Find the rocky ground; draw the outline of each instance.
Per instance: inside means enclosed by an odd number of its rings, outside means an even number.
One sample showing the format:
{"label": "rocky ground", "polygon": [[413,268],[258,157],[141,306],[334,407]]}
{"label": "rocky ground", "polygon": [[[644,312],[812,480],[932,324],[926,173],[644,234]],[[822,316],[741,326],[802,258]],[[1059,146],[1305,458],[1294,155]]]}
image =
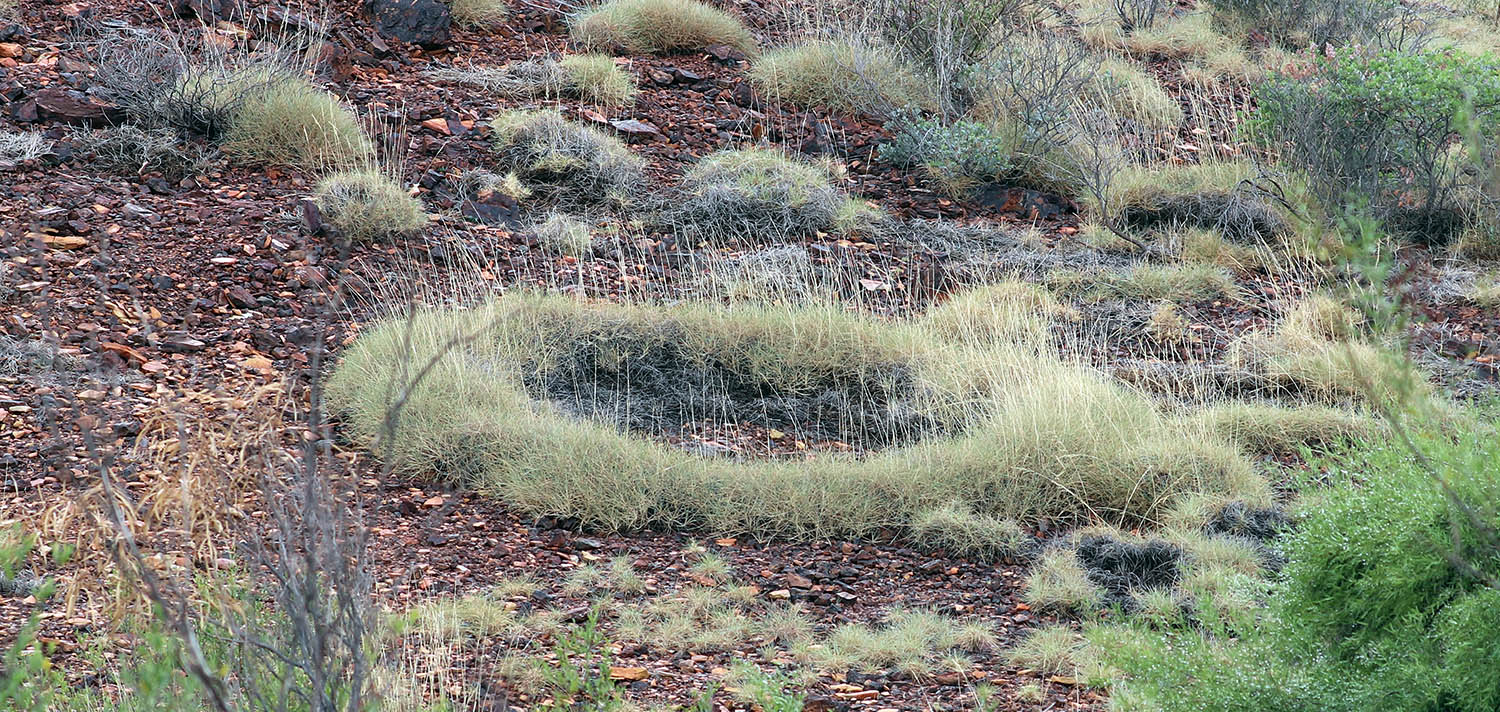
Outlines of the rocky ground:
{"label": "rocky ground", "polygon": [[[33,526],[97,480],[81,432],[100,425],[122,443],[133,439],[166,402],[194,393],[232,394],[285,380],[305,383],[331,287],[343,262],[336,248],[309,229],[302,207],[311,178],[292,170],[239,168],[217,157],[197,176],[111,175],[70,150],[66,126],[104,124],[118,117],[85,97],[87,54],[69,41],[84,25],[110,20],[189,26],[195,18],[157,18],[171,3],[22,0],[16,25],[0,28],[0,129],[41,130],[58,142],[53,154],[0,171],[0,331],[9,350],[39,342],[56,347],[61,358],[13,356],[14,369],[0,355],[0,520]],[[433,81],[422,72],[444,66],[497,65],[568,47],[560,14],[525,4],[494,29],[456,29],[442,48],[425,49],[377,34],[354,2],[309,9],[256,5],[271,22],[296,22],[294,11],[329,27],[330,86],[352,105],[402,131],[402,170],[434,216],[424,236],[391,245],[358,245],[347,261],[350,290],[328,340],[334,349],[392,299],[447,280],[568,285],[598,297],[635,291],[670,293],[693,257],[662,236],[649,234],[582,260],[542,255],[518,225],[470,220],[451,189],[459,170],[486,166],[486,120],[507,103],[480,89]],[[765,103],[743,80],[744,58],[728,50],[662,57],[633,55],[624,61],[642,91],[634,104],[608,115],[571,106],[574,117],[616,129],[646,158],[657,186],[670,186],[692,160],[721,148],[763,140],[813,155],[836,155],[850,169],[846,189],[893,215],[1039,228],[1043,251],[1066,245],[1077,226],[1076,204],[1023,189],[993,190],[970,202],[944,199],[920,177],[882,163],[873,154],[883,134],[878,122]],[[392,607],[474,590],[518,573],[554,583],[585,561],[627,556],[655,588],[674,589],[692,582],[681,553],[693,537],[674,533],[600,536],[518,518],[500,502],[437,483],[379,480],[377,463],[353,451],[339,457],[349,475],[367,482],[377,592]],[[735,580],[766,597],[804,602],[820,626],[877,621],[893,606],[929,606],[993,624],[1003,644],[1043,619],[1018,601],[1023,565],[983,563],[876,542],[789,543],[710,540],[701,542],[728,561]],[[1066,680],[1008,666],[998,653],[976,657],[969,673],[907,682],[825,675],[808,692],[832,705],[871,710],[961,709],[978,679],[1011,691],[1027,682],[1043,683],[1045,699],[1024,703],[1005,694],[1007,709],[1089,709],[1101,704],[1100,695]],[[1424,289],[1427,323],[1420,328],[1419,353],[1449,381],[1477,392],[1500,377],[1500,317]],[[811,243],[815,258],[850,275],[871,301],[897,311],[942,289],[944,256],[907,244],[842,241]],[[1273,276],[1245,280],[1248,301],[1192,304],[1184,314],[1206,338],[1167,360],[1196,363],[1237,333],[1265,322],[1264,304],[1298,290]],[[750,651],[688,656],[623,650],[618,664],[646,668],[646,699],[673,700],[705,687],[718,670]],[[60,643],[58,663],[78,665],[73,640],[87,632],[113,635],[110,620],[86,600],[76,608],[50,604],[43,610],[43,638]],[[777,3],[738,0],[734,8],[764,35],[775,35]],[[35,602],[0,595],[0,645],[6,644]],[[1102,362],[1164,356],[1131,352],[1126,340],[1090,357]],[[723,437],[754,454],[774,454],[765,437]],[[1435,274],[1425,255],[1413,254],[1414,274]],[[79,667],[69,672],[85,685],[99,678]]]}

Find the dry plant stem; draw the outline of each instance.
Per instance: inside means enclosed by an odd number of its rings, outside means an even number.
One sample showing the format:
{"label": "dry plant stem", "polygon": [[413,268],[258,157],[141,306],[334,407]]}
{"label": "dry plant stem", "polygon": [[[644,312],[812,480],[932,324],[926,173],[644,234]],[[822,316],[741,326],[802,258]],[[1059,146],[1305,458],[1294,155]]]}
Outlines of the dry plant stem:
{"label": "dry plant stem", "polygon": [[209,666],[198,640],[196,629],[190,614],[188,598],[176,591],[174,586],[157,578],[139,548],[132,531],[118,505],[120,495],[113,482],[112,474],[114,455],[101,450],[94,438],[92,429],[85,427],[83,433],[85,448],[97,468],[103,493],[103,510],[118,534],[118,543],[112,550],[120,570],[132,572],[140,581],[152,603],[157,606],[161,616],[183,644],[189,674],[201,683],[208,692],[209,701],[217,712],[230,712],[223,681],[209,670]]}

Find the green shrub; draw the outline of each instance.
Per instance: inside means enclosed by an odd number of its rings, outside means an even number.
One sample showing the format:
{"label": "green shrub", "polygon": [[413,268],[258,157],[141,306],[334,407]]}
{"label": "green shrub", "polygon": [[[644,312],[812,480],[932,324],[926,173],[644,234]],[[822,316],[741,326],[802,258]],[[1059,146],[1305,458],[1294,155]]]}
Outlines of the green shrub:
{"label": "green shrub", "polygon": [[1419,425],[1413,441],[1426,457],[1419,461],[1407,447],[1390,439],[1357,443],[1313,464],[1329,473],[1353,473],[1357,479],[1336,484],[1305,511],[1300,526],[1281,542],[1289,560],[1268,608],[1257,613],[1256,626],[1240,628],[1234,637],[1196,632],[1150,633],[1137,626],[1102,626],[1089,631],[1091,643],[1129,676],[1115,688],[1164,710],[1448,710],[1475,712],[1500,707],[1500,640],[1493,635],[1500,618],[1500,508],[1500,481],[1493,466],[1500,451],[1492,423],[1472,425],[1456,434]]}
{"label": "green shrub", "polygon": [[[1366,203],[1388,231],[1429,243],[1444,244],[1461,234],[1466,224],[1488,214],[1494,198],[1467,176],[1475,161],[1493,165],[1495,133],[1500,129],[1500,65],[1493,56],[1475,57],[1457,53],[1364,52],[1346,49],[1331,59],[1312,59],[1311,71],[1276,75],[1256,87],[1257,108],[1248,125],[1250,136],[1280,153],[1293,169],[1307,171],[1313,193],[1332,213],[1340,213],[1341,206]],[[1475,156],[1454,152],[1453,135],[1471,132],[1486,146]]]}
{"label": "green shrub", "polygon": [[682,182],[683,195],[668,215],[680,237],[696,242],[737,240],[754,244],[771,244],[832,229],[850,201],[833,183],[834,177],[842,177],[841,168],[832,162],[812,163],[799,161],[776,149],[750,148],[720,152],[701,159],[688,170]]}
{"label": "green shrub", "polygon": [[420,201],[410,195],[382,171],[371,169],[353,171],[341,171],[321,179],[316,186],[314,200],[324,217],[345,237],[356,242],[381,241],[418,231],[427,224],[427,216]]}
{"label": "green shrub", "polygon": [[875,113],[893,107],[929,107],[935,102],[927,84],[915,71],[889,49],[855,41],[814,40],[766,52],[755,61],[748,73],[750,79],[762,93],[774,98],[806,105],[819,105],[842,111]]}
{"label": "green shrub", "polygon": [[582,11],[571,19],[571,34],[574,39],[588,48],[604,51],[624,50],[633,53],[667,53],[700,50],[713,45],[727,45],[748,53],[755,52],[756,42],[738,20],[718,9],[693,0],[610,0],[602,5]]}
{"label": "green shrub", "polygon": [[968,120],[946,123],[936,118],[927,118],[912,110],[905,109],[895,112],[885,126],[892,135],[891,141],[880,145],[878,151],[880,158],[901,167],[922,167],[929,173],[945,193],[955,197],[963,197],[978,184],[992,182],[1006,176],[1015,165],[1016,143],[1009,132],[998,130],[991,124]]}
{"label": "green shrub", "polygon": [[[921,319],[891,324],[831,307],[682,304],[670,308],[592,303],[522,293],[469,310],[425,312],[370,328],[349,350],[328,387],[356,440],[374,446],[401,472],[433,472],[473,482],[527,513],[576,516],[588,526],[621,531],[655,525],[719,532],[798,537],[869,534],[883,527],[909,527],[917,515],[962,500],[975,515],[1031,521],[1043,517],[1075,520],[1095,516],[1149,517],[1181,495],[1205,491],[1263,498],[1267,487],[1236,448],[1185,419],[1163,414],[1144,396],[1087,369],[1063,363],[1032,345],[953,343]],[[741,461],[699,456],[657,441],[669,429],[707,414],[858,443],[877,450],[860,459],[827,455],[804,461]],[[455,336],[475,334],[452,348],[413,389],[394,438],[381,438],[384,408],[406,363],[427,363]]]}
{"label": "green shrub", "polygon": [[[230,155],[258,163],[286,165],[312,171],[348,170],[373,160],[374,147],[351,112],[342,106],[334,96],[299,77],[285,76],[260,86],[241,98],[228,121],[224,147]],[[227,85],[220,90],[227,93],[238,90]]]}
{"label": "green shrub", "polygon": [[506,111],[492,120],[494,146],[501,168],[513,172],[526,183],[526,187],[539,197],[566,203],[593,204],[612,202],[623,203],[643,179],[644,161],[633,153],[618,139],[591,127],[567,120],[556,110]]}
{"label": "green shrub", "polygon": [[1260,31],[1287,47],[1299,49],[1312,45],[1321,47],[1326,45],[1339,46],[1355,40],[1378,46],[1399,42],[1403,39],[1402,29],[1413,35],[1411,28],[1402,28],[1398,25],[1409,18],[1402,17],[1401,5],[1393,0],[1211,0],[1210,5],[1216,21],[1238,32]]}

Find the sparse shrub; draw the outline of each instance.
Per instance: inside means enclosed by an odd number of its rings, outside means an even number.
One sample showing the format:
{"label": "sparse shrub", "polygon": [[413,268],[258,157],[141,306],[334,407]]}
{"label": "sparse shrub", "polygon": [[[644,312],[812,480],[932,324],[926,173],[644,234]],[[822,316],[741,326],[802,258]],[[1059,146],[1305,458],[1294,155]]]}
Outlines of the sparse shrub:
{"label": "sparse shrub", "polygon": [[548,215],[546,219],[532,228],[542,248],[551,254],[578,257],[587,256],[592,250],[592,236],[589,226],[577,218],[564,214],[555,212]]}
{"label": "sparse shrub", "polygon": [[[680,304],[672,308],[591,303],[522,293],[468,311],[429,311],[374,327],[349,349],[329,388],[353,438],[368,444],[379,435],[383,405],[405,360],[427,361],[455,336],[479,330],[435,366],[406,402],[399,438],[376,443],[395,468],[405,472],[433,471],[482,483],[522,512],[578,517],[585,525],[613,531],[659,525],[715,532],[789,536],[863,535],[888,526],[908,527],[918,513],[960,500],[976,515],[1030,521],[1039,516],[1067,519],[1111,512],[1148,517],[1185,492],[1206,491],[1260,497],[1267,487],[1236,448],[1186,420],[1165,415],[1143,395],[1053,356],[996,343],[955,346],[922,321],[886,323],[832,307]],[[858,460],[822,456],[803,461],[743,461],[699,456],[656,440],[682,424],[706,417],[828,437],[880,450]]]}
{"label": "sparse shrub", "polygon": [[610,51],[621,49],[633,53],[667,53],[700,50],[713,45],[727,45],[748,53],[755,52],[756,44],[752,36],[737,19],[718,9],[693,0],[610,0],[604,4],[583,11],[570,18],[571,36],[581,44],[591,49]]}
{"label": "sparse shrub", "polygon": [[954,502],[937,508],[918,513],[912,523],[912,538],[924,547],[948,549],[956,554],[988,560],[1022,554],[1034,541],[1013,521],[973,513]]}
{"label": "sparse shrub", "polygon": [[355,171],[343,171],[329,175],[317,183],[314,199],[323,216],[346,238],[357,242],[380,241],[417,231],[426,225],[427,218],[420,201],[411,196],[388,176],[377,170],[366,169]]}
{"label": "sparse shrub", "polygon": [[1016,157],[1013,175],[1047,187],[1059,183],[1057,164],[1065,163],[1064,150],[1077,138],[1076,107],[1081,104],[1113,103],[1120,87],[1101,72],[1102,59],[1071,38],[1057,32],[1014,36],[980,72],[993,78],[983,86],[983,94],[977,97],[971,118],[985,122],[1004,135],[1013,136]]}
{"label": "sparse shrub", "polygon": [[926,82],[894,52],[881,46],[853,39],[847,40],[815,40],[767,51],[754,62],[747,75],[764,95],[804,105],[819,105],[842,111],[875,113],[903,107],[924,107],[933,105],[934,99]]}
{"label": "sparse shrub", "polygon": [[[1257,112],[1250,117],[1250,135],[1279,152],[1294,169],[1306,170],[1313,195],[1334,215],[1344,206],[1364,202],[1389,232],[1431,244],[1443,244],[1455,239],[1472,220],[1490,213],[1496,198],[1466,175],[1477,160],[1484,174],[1494,165],[1494,135],[1500,128],[1500,67],[1493,56],[1479,58],[1456,53],[1361,52],[1350,48],[1329,59],[1314,59],[1305,72],[1277,74],[1256,88]],[[1466,133],[1476,136],[1483,145],[1476,155],[1455,154],[1453,135]]]}
{"label": "sparse shrub", "polygon": [[689,169],[682,182],[683,197],[668,214],[680,237],[693,241],[718,241],[737,240],[754,244],[775,243],[833,228],[837,217],[849,201],[832,182],[843,173],[836,163],[801,163],[776,149],[751,148],[721,152],[701,159]]}
{"label": "sparse shrub", "polygon": [[[355,116],[332,95],[300,77],[282,77],[239,98],[242,103],[233,110],[225,136],[224,148],[230,155],[260,163],[288,165],[312,171],[349,170],[373,159],[374,148]],[[224,87],[221,91],[230,92],[232,87]]]}
{"label": "sparse shrub", "polygon": [[1407,13],[1400,3],[1388,0],[1212,0],[1211,5],[1216,21],[1239,31],[1258,30],[1286,46],[1299,49],[1309,45],[1338,47],[1355,40],[1378,47],[1412,49],[1404,44],[1418,41],[1421,37],[1412,31]]}
{"label": "sparse shrub", "polygon": [[924,70],[936,96],[938,113],[946,124],[965,114],[980,97],[987,73],[981,68],[1007,46],[1016,29],[1035,19],[1041,4],[1032,0],[875,0],[863,4],[863,12],[887,43],[909,62]]}
{"label": "sparse shrub", "polygon": [[481,27],[497,24],[506,18],[509,14],[509,7],[506,0],[448,0],[453,20],[462,25],[469,27]]}
{"label": "sparse shrub", "polygon": [[562,203],[592,204],[625,202],[643,178],[644,161],[629,150],[621,141],[594,128],[570,121],[554,110],[508,111],[497,116],[492,123],[495,151],[502,168],[515,172],[535,195]]}
{"label": "sparse shrub", "polygon": [[910,110],[896,110],[885,126],[893,135],[893,139],[878,148],[880,158],[902,167],[923,167],[947,195],[962,198],[978,184],[996,181],[1007,174],[1014,165],[1017,146],[1012,135],[998,130],[990,124],[966,120],[946,124],[937,118],[926,118]]}
{"label": "sparse shrub", "polygon": [[1101,606],[1105,599],[1103,590],[1090,580],[1088,573],[1080,563],[1072,550],[1065,548],[1056,548],[1044,553],[1034,565],[1026,583],[1022,596],[1029,605],[1040,610],[1079,614],[1091,612]]}
{"label": "sparse shrub", "polygon": [[40,133],[32,132],[0,131],[0,167],[10,167],[23,162],[39,158],[51,151],[53,143]]}
{"label": "sparse shrub", "polygon": [[1111,0],[1111,4],[1124,31],[1129,32],[1148,29],[1154,25],[1159,14],[1165,9],[1168,4],[1165,0]]}
{"label": "sparse shrub", "polygon": [[182,147],[180,138],[176,132],[166,128],[146,129],[130,123],[103,129],[81,129],[73,132],[72,139],[77,151],[91,156],[91,163],[107,171],[129,175],[158,172],[171,181],[202,172],[208,159],[207,153],[196,146]]}

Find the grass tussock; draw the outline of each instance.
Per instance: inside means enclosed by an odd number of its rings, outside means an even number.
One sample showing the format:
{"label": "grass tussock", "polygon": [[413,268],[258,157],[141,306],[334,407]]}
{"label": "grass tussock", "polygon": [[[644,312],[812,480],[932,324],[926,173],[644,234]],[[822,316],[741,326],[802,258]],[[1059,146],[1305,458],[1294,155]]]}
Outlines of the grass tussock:
{"label": "grass tussock", "polygon": [[922,546],[935,549],[944,549],[960,555],[989,560],[1021,554],[1032,545],[1033,539],[1013,521],[984,515],[976,515],[956,502],[918,513],[912,521],[911,538]]}
{"label": "grass tussock", "polygon": [[1119,57],[1107,57],[1101,60],[1098,69],[1099,75],[1092,88],[1092,100],[1107,102],[1116,116],[1150,129],[1173,129],[1182,123],[1184,115],[1175,97],[1168,93],[1157,79],[1136,63]]}
{"label": "grass tussock", "polygon": [[808,163],[797,160],[777,149],[750,148],[716,153],[700,160],[685,174],[682,185],[683,197],[668,214],[679,235],[695,242],[717,242],[738,241],[755,244],[773,243],[835,229],[850,210],[851,200],[835,186],[834,179],[842,177],[842,168],[833,162]]}
{"label": "grass tussock", "polygon": [[0,167],[8,167],[46,155],[52,148],[53,142],[38,132],[0,131]]}
{"label": "grass tussock", "polygon": [[668,53],[700,50],[713,45],[727,45],[748,53],[755,52],[756,44],[752,36],[737,19],[718,9],[693,0],[610,0],[602,5],[580,12],[571,19],[571,34],[574,40],[588,48],[603,51],[623,50],[632,53]]}
{"label": "grass tussock", "polygon": [[509,7],[506,0],[448,0],[452,17],[455,22],[463,26],[474,28],[490,26],[500,23],[509,16]]}
{"label": "grass tussock", "polygon": [[1046,283],[1058,296],[1085,301],[1095,301],[1120,298],[1147,301],[1184,303],[1231,298],[1238,292],[1238,287],[1229,273],[1223,269],[1210,265],[1188,263],[1179,265],[1148,263],[1139,263],[1123,269],[1104,268],[1086,271],[1070,269],[1055,270],[1046,275]]}
{"label": "grass tussock", "polygon": [[633,78],[616,64],[614,58],[601,54],[584,54],[561,57],[537,57],[509,64],[503,67],[448,67],[431,70],[425,74],[435,79],[470,85],[510,97],[532,99],[574,98],[601,107],[620,107],[632,103],[638,91]]}
{"label": "grass tussock", "polygon": [[1363,318],[1336,300],[1325,296],[1315,296],[1302,301],[1289,310],[1275,327],[1246,334],[1232,344],[1226,358],[1230,364],[1256,373],[1295,393],[1315,401],[1334,404],[1375,402],[1392,403],[1407,393],[1425,399],[1432,390],[1427,382],[1401,368],[1391,352],[1361,335]]}
{"label": "grass tussock", "polygon": [[893,107],[931,107],[935,101],[930,89],[917,71],[888,49],[858,41],[813,40],[800,44],[767,51],[754,62],[747,75],[762,94],[781,100],[809,106],[824,106],[844,112],[871,112]]}
{"label": "grass tussock", "polygon": [[410,195],[388,175],[376,169],[337,172],[320,180],[315,188],[314,200],[324,218],[346,238],[356,242],[384,241],[421,230],[427,224],[427,217],[420,200]]}
{"label": "grass tussock", "polygon": [[[265,83],[240,100],[229,122],[223,146],[226,153],[251,162],[291,166],[313,171],[327,171],[349,169],[372,161],[375,148],[362,129],[356,117],[331,94],[301,78],[287,76]],[[232,85],[220,84],[223,92],[237,91]]]}
{"label": "grass tussock", "polygon": [[[576,516],[588,526],[612,531],[661,526],[703,531],[798,537],[869,534],[883,527],[909,528],[919,514],[962,500],[974,515],[1027,522],[1042,517],[1079,520],[1104,515],[1148,517],[1188,492],[1264,492],[1266,484],[1234,446],[1189,419],[1166,415],[1143,396],[1089,370],[1040,355],[1036,346],[948,339],[924,320],[890,323],[832,308],[683,304],[670,308],[580,302],[553,296],[515,294],[469,310],[425,312],[370,328],[355,344],[330,382],[330,392],[357,439],[376,448],[398,468],[473,482],[529,513]],[[828,455],[804,461],[740,461],[703,456],[661,443],[649,429],[692,421],[694,415],[758,419],[767,427],[843,435],[882,448],[863,457]],[[472,333],[411,390],[396,437],[381,439],[381,416],[407,363],[426,363],[453,339]],[[660,378],[664,386],[654,391],[644,381]],[[686,388],[681,378],[714,387]]]}
{"label": "grass tussock", "polygon": [[542,249],[550,254],[575,257],[584,257],[592,251],[593,240],[589,225],[574,217],[564,214],[555,212],[548,215],[546,219],[534,226],[533,230]]}
{"label": "grass tussock", "polygon": [[1253,453],[1279,453],[1296,452],[1300,447],[1330,445],[1370,434],[1375,426],[1368,418],[1343,409],[1321,406],[1282,407],[1268,404],[1230,403],[1205,409],[1200,416],[1212,431],[1243,446]]}
{"label": "grass tussock", "polygon": [[626,202],[631,190],[643,180],[644,161],[633,153],[618,139],[591,127],[567,120],[556,110],[518,111],[505,111],[492,121],[494,148],[501,168],[515,173],[533,194],[546,199],[596,204]]}
{"label": "grass tussock", "polygon": [[1026,581],[1023,599],[1034,608],[1045,611],[1080,614],[1095,611],[1104,601],[1104,591],[1090,580],[1086,571],[1070,549],[1057,548],[1044,553],[1033,567]]}

